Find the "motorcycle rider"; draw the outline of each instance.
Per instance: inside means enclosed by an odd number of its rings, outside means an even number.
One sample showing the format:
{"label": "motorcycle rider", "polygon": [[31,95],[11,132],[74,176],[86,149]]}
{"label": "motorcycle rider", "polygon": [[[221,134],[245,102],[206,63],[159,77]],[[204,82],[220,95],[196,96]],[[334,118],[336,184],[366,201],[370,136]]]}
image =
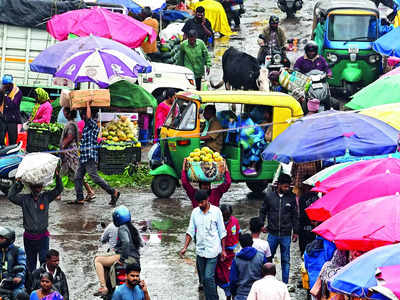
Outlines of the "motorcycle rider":
{"label": "motorcycle rider", "polygon": [[302,74],[306,74],[313,70],[318,70],[322,71],[326,73],[328,77],[332,77],[332,71],[331,71],[327,62],[324,57],[318,55],[318,46],[315,41],[310,41],[304,46],[305,55],[298,58],[294,65],[294,70],[301,72]]}
{"label": "motorcycle rider", "polygon": [[231,24],[232,20],[234,21],[235,25],[234,29],[236,30],[240,29],[240,19],[241,11],[239,10],[232,10],[233,6],[243,4],[243,1],[241,0],[220,0],[221,3],[224,8],[225,11],[228,19],[229,24]]}
{"label": "motorcycle rider", "polygon": [[264,29],[262,33],[262,38],[258,38],[258,43],[260,47],[259,51],[257,56],[260,63],[264,63],[265,62],[260,62],[260,58],[264,57],[263,53],[266,49],[262,49],[266,46],[270,49],[283,49],[286,45],[286,36],[283,30],[279,26],[279,17],[275,16],[270,16],[269,22],[269,26]]}
{"label": "motorcycle rider", "polygon": [[[12,278],[12,282],[10,286],[4,286],[1,288],[12,290],[13,300],[19,295],[25,295],[25,285],[24,287],[26,276],[26,256],[24,250],[18,246],[14,245],[15,239],[15,231],[8,227],[0,226],[0,262],[1,266],[0,271],[0,281],[7,279]],[[17,266],[24,268],[17,273],[13,273],[13,268]]]}

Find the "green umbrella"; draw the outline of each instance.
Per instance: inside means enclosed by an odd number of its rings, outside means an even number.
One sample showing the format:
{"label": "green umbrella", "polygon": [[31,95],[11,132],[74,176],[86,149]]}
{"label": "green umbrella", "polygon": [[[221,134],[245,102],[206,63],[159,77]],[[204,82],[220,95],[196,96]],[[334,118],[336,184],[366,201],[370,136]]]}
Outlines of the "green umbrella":
{"label": "green umbrella", "polygon": [[317,173],[303,182],[303,183],[307,185],[314,186],[317,182],[321,182],[323,181],[340,170],[348,166],[357,162],[359,161],[350,161],[352,162],[348,162],[336,164],[326,168]]}
{"label": "green umbrella", "polygon": [[352,100],[345,105],[347,107],[354,110],[363,109],[376,106],[385,104],[398,103],[400,102],[400,93],[394,92],[399,90],[400,86],[400,74],[382,78],[368,85],[352,96]]}
{"label": "green umbrella", "polygon": [[123,80],[124,81],[119,81],[110,85],[109,87],[111,99],[111,106],[115,107],[126,108],[139,108],[150,107],[157,108],[157,100],[148,92],[140,86]]}

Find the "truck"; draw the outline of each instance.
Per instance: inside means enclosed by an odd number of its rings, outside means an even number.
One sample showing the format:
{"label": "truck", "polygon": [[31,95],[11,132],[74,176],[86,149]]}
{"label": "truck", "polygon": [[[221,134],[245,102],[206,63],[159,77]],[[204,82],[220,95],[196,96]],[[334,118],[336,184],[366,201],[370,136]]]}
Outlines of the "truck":
{"label": "truck", "polygon": [[[44,29],[11,25],[10,24],[0,23],[0,42],[1,48],[0,63],[0,76],[7,74],[13,75],[15,82],[20,88],[25,96],[30,96],[33,88],[40,87],[44,88],[50,92],[50,97],[54,98],[58,96],[61,89],[68,87],[67,82],[53,79],[52,75],[32,72],[29,65],[39,53],[54,44],[57,41]],[[140,74],[136,82],[156,97],[159,97],[166,88],[173,88],[179,91],[181,90],[194,89],[194,75],[192,71],[184,67],[166,64],[150,62],[152,66],[152,73]],[[95,5],[99,5],[112,11],[127,14],[128,10],[122,5],[97,4],[85,3],[89,7]],[[145,57],[140,48],[138,52]]]}

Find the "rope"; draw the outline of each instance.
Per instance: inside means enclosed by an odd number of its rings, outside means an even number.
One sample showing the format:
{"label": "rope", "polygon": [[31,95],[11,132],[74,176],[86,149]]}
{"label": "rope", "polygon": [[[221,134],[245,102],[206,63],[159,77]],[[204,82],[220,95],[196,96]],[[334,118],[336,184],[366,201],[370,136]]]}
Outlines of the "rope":
{"label": "rope", "polygon": [[[232,128],[222,129],[218,130],[208,131],[207,134],[220,133],[231,132],[250,128],[271,126],[278,125],[290,124],[296,122],[302,122],[305,120],[318,119],[322,119],[326,117],[326,115],[315,114],[310,116],[305,116],[299,119],[292,118],[285,121],[275,122],[267,122],[259,124],[249,125]],[[41,151],[40,153],[58,154],[63,153],[74,151],[83,151],[92,149],[96,149],[109,146],[121,146],[121,144],[116,144],[108,143],[105,145],[97,145],[89,147],[81,148],[83,147],[76,147],[65,149],[55,150]],[[183,133],[178,136],[169,137],[163,138],[158,139],[157,141],[167,141],[172,139],[181,138],[200,137],[201,133]],[[342,114],[352,114],[360,112],[369,109],[359,109],[361,110],[343,111],[339,111],[335,113],[335,115]],[[13,155],[8,155],[4,157],[0,157],[0,160],[7,158],[7,159],[15,157],[23,157],[26,155],[18,154]],[[138,142],[128,141],[124,144],[128,146],[130,144],[134,145]],[[141,141],[146,143],[153,142],[153,139],[148,139]]]}

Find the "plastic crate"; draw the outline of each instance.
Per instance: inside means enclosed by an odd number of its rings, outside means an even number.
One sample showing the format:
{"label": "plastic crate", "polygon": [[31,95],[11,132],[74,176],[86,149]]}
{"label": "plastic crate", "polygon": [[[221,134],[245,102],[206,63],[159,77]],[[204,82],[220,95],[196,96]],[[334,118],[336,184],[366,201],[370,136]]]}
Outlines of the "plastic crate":
{"label": "plastic crate", "polygon": [[50,132],[49,140],[49,144],[55,146],[59,146],[60,144],[60,142],[62,131],[58,131],[56,132]]}
{"label": "plastic crate", "polygon": [[48,149],[50,137],[50,133],[51,132],[38,130],[28,129],[27,142],[27,146],[26,148],[27,152],[36,152],[47,151]]}
{"label": "plastic crate", "polygon": [[99,163],[99,165],[98,170],[107,175],[122,174],[127,166],[129,164],[125,165],[117,165],[109,164],[103,163],[105,164]]}

